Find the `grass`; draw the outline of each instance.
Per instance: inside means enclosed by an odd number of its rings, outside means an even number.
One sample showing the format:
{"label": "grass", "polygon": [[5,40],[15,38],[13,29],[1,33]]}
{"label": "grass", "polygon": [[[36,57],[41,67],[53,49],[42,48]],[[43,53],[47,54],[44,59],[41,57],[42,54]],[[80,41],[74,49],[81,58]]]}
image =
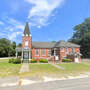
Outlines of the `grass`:
{"label": "grass", "polygon": [[27,76],[31,77],[40,76],[40,77],[44,75],[55,75],[60,74],[60,69],[54,67],[50,64],[30,64],[30,72],[21,74],[21,77],[25,76],[29,77]]}
{"label": "grass", "polygon": [[8,63],[9,59],[0,59],[0,63]]}
{"label": "grass", "polygon": [[5,59],[1,60],[0,61],[0,77],[15,76],[18,75],[21,65],[19,64],[14,64],[8,63],[8,59],[4,60]]}
{"label": "grass", "polygon": [[76,76],[81,74],[85,72],[90,72],[90,65],[82,63],[77,64],[75,63],[66,63],[62,64],[56,64],[62,67],[63,68],[65,69],[63,70],[61,70],[55,67],[50,64],[30,64],[30,72],[24,73],[23,73],[19,76],[24,77],[37,77],[35,76],[39,77],[44,76],[49,76],[62,77],[66,77],[71,75]]}
{"label": "grass", "polygon": [[68,75],[76,75],[86,72],[90,72],[90,62],[80,63],[78,64],[74,63],[70,63],[56,64],[64,68],[64,70],[61,70],[55,67],[50,64],[42,64],[38,63],[36,64],[32,64],[28,65],[30,66],[30,71],[28,72],[19,74],[20,69],[21,65],[22,64],[14,64],[8,63],[8,59],[4,59],[6,60],[0,60],[0,77],[13,76],[28,77],[37,77],[35,76],[39,77],[48,75],[49,76],[61,77],[64,76],[64,77]]}
{"label": "grass", "polygon": [[66,64],[57,64],[60,66],[64,68],[65,70],[64,69],[63,73],[67,73],[78,74],[86,72],[90,72],[90,65],[82,63],[77,64],[79,63],[68,63]]}

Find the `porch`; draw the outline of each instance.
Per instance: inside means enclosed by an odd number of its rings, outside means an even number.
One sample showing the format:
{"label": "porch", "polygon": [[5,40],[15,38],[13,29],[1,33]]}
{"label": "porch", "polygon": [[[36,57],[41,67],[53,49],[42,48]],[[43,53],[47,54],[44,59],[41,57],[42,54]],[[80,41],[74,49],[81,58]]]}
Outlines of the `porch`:
{"label": "porch", "polygon": [[26,64],[26,62],[29,63],[31,59],[31,49],[29,48],[25,48],[17,47],[16,50],[16,58],[18,58],[18,53],[21,53],[21,63],[25,62]]}

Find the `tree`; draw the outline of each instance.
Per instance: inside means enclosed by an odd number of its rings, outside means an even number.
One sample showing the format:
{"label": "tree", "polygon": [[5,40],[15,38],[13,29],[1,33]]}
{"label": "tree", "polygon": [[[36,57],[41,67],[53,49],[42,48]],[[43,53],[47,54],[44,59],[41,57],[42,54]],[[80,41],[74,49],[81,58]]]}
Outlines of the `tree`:
{"label": "tree", "polygon": [[15,56],[16,52],[15,50],[16,46],[16,42],[12,42],[9,48],[9,52],[8,56]]}
{"label": "tree", "polygon": [[[22,44],[20,43],[16,46],[18,47],[22,47]],[[18,52],[18,54],[20,57],[22,53],[20,52]]]}
{"label": "tree", "polygon": [[1,39],[0,40],[0,57],[4,57],[8,56],[9,47],[10,45],[10,41],[4,38],[3,38]]}
{"label": "tree", "polygon": [[81,48],[81,52],[84,58],[90,58],[90,18],[86,18],[88,19],[84,19],[86,20],[82,23],[74,27],[74,32],[73,37],[68,41],[70,41],[74,43],[79,44],[81,46],[80,50]]}
{"label": "tree", "polygon": [[11,41],[5,38],[1,38],[3,39],[0,39],[0,57],[6,57],[11,56],[15,56],[15,54],[16,42],[12,42],[11,44]]}
{"label": "tree", "polygon": [[18,47],[22,47],[22,44],[20,43],[16,46]]}

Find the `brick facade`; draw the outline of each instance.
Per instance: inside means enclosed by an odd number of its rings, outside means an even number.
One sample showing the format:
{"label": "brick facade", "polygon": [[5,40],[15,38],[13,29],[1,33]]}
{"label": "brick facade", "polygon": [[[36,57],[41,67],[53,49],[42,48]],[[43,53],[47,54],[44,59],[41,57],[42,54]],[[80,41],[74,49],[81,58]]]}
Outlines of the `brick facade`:
{"label": "brick facade", "polygon": [[[32,36],[23,36],[22,39],[22,48],[25,48],[25,41],[28,41],[28,48],[31,48],[32,50],[32,59],[40,59],[42,58],[47,59],[51,59],[49,60],[54,61],[55,57],[54,59],[54,55],[49,56],[51,55],[49,55],[49,50],[52,50],[47,48],[33,48],[32,45]],[[67,47],[65,48],[66,47],[64,47],[61,48],[56,48],[57,50],[56,49],[56,54],[59,58],[60,62],[62,62],[62,59],[66,57],[67,59],[68,57],[73,60],[74,63],[75,61],[75,57],[73,56],[68,56],[66,50],[66,48],[69,50],[68,51],[68,53],[72,53],[72,47],[70,48],[71,47],[67,48]],[[74,48],[74,52],[80,53],[80,48]],[[45,55],[42,55],[42,50],[44,49],[45,51]],[[35,54],[36,49],[38,49],[38,55]],[[81,61],[81,57],[79,54],[79,63]],[[62,51],[62,48],[64,49]]]}
{"label": "brick facade", "polygon": [[[38,46],[35,42],[33,45],[32,38],[29,28],[28,24],[27,22],[25,28],[22,38],[22,59],[23,61],[23,56],[27,56],[28,55],[29,59],[30,59],[31,54],[32,55],[32,59],[39,59],[43,58],[48,59],[52,61],[54,61],[56,56],[58,56],[58,58],[60,61],[61,63],[63,58],[67,58],[68,52],[69,53],[73,53],[71,52],[79,54],[78,53],[80,54],[80,46],[75,44],[73,44],[69,42],[60,41],[58,42],[47,42],[49,43],[45,42],[41,43],[42,42],[38,43]],[[76,57],[72,56],[69,55],[68,57],[72,59],[73,59],[74,63],[75,62],[75,58]],[[82,56],[78,55],[79,63],[81,61],[81,57]],[[37,48],[38,50],[38,55],[35,54],[36,50]],[[45,50],[45,55],[42,54],[42,50]],[[25,50],[24,52],[24,49],[28,49],[27,50],[27,53],[26,52]],[[25,45],[25,43],[26,41],[28,46]],[[52,46],[53,43],[54,46]],[[63,45],[63,46],[60,45],[64,44]],[[26,54],[29,53],[29,54],[30,55]],[[48,51],[51,50],[50,52]],[[58,46],[55,46],[56,45]]]}
{"label": "brick facade", "polygon": [[31,48],[32,46],[32,37],[30,36],[23,36],[22,39],[22,48],[25,48],[25,41],[28,41],[28,48]]}
{"label": "brick facade", "polygon": [[[51,56],[49,56],[49,49],[45,49],[45,55],[44,56],[42,55],[42,49],[41,48],[37,48],[39,52],[39,55],[35,55],[35,50],[36,50],[36,48],[34,48],[32,49],[32,59],[40,59],[40,58],[50,58],[52,62],[54,60],[54,57],[53,56],[52,57]],[[69,58],[67,57],[68,56],[64,47],[64,51],[61,50],[61,48],[57,48],[57,52],[56,52],[59,58],[60,62],[62,62],[62,60],[64,57]],[[80,48],[74,48],[74,52],[77,52],[80,53]],[[73,62],[75,62],[75,57],[74,56],[69,56],[71,60],[72,58]],[[72,48],[68,48],[68,53],[72,53]],[[81,56],[79,55],[79,62],[81,61]],[[50,57],[51,57],[51,58]]]}
{"label": "brick facade", "polygon": [[32,48],[32,57],[33,59],[40,58],[48,58],[49,56],[49,49],[45,48],[45,55],[42,55],[42,49],[41,48],[37,48],[39,52],[38,56],[37,54],[36,56],[35,53],[36,48]]}

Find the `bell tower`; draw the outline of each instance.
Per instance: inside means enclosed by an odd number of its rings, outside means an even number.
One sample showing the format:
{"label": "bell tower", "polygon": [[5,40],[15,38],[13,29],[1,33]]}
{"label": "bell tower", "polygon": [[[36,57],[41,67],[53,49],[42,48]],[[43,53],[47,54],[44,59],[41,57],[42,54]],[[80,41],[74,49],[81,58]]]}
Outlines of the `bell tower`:
{"label": "bell tower", "polygon": [[29,28],[28,22],[26,22],[25,28],[23,33],[22,40],[22,48],[31,48],[32,46],[32,38]]}

